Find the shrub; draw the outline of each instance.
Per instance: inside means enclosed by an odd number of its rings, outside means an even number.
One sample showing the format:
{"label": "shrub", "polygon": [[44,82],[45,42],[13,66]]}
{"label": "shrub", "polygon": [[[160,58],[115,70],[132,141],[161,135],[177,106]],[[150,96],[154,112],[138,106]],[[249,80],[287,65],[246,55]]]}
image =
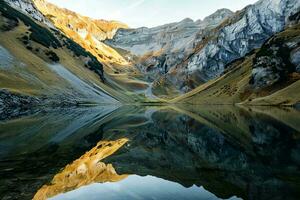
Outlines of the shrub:
{"label": "shrub", "polygon": [[85,57],[90,58],[90,61],[84,66],[86,67],[98,74],[102,81],[103,83],[105,79],[104,78],[103,65],[98,61],[96,57],[91,54],[91,53],[87,51],[78,44],[74,42],[74,41],[70,39],[65,37],[65,44],[69,50],[71,50],[74,54],[74,55],[78,57],[82,56]]}
{"label": "shrub", "polygon": [[29,30],[31,31],[30,35],[30,39],[48,48],[51,47],[56,48],[61,47],[61,44],[53,34],[52,32],[51,32],[47,29],[41,26],[34,22],[31,18],[12,8],[3,1],[0,1],[0,7],[1,15],[8,19],[13,21],[18,22],[18,20],[22,21],[26,26],[30,27]]}
{"label": "shrub", "polygon": [[[67,48],[73,52],[75,56],[79,57],[81,56],[89,58],[91,60],[87,64],[88,68],[98,74],[102,81],[104,82],[103,65],[89,52],[88,52],[78,44],[72,40],[63,35],[58,31],[53,29],[49,30],[41,26],[34,22],[31,18],[12,8],[6,3],[2,0],[0,0],[0,11],[1,15],[17,24],[18,24],[19,20],[23,22],[26,26],[30,27],[29,30],[31,32],[29,36],[30,40],[34,41],[48,48],[51,47],[55,48],[62,47],[61,42],[60,44],[59,39],[64,40],[64,44]],[[59,58],[54,52],[50,51],[45,54],[53,61],[58,63]],[[22,40],[25,45],[29,44],[27,38],[23,37]]]}
{"label": "shrub", "polygon": [[60,59],[55,52],[51,51],[47,51],[46,54],[50,60],[52,60],[54,62],[59,62],[60,60]]}

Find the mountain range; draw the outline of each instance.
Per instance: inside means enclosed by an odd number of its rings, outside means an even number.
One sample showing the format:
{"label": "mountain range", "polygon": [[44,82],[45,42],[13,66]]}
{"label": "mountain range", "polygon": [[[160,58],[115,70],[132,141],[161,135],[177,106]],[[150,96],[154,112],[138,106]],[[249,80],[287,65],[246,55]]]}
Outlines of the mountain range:
{"label": "mountain range", "polygon": [[300,67],[300,2],[296,0],[262,0],[239,11],[233,12],[227,9],[221,9],[202,20],[194,21],[188,18],[181,21],[152,28],[143,27],[134,29],[121,22],[92,19],[42,0],[1,0],[0,15],[0,109],[8,115],[14,114],[14,109],[18,108],[19,112],[39,105],[64,106],[95,103],[100,104],[164,103],[189,104],[236,104],[259,105],[299,105],[300,99],[299,91]]}

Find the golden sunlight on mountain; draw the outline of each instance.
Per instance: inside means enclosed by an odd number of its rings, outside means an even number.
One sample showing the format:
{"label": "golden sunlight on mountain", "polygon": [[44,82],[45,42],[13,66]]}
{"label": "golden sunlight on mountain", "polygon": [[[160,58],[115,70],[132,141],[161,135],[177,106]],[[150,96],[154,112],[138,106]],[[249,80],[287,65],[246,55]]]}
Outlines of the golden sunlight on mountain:
{"label": "golden sunlight on mountain", "polygon": [[129,141],[125,138],[114,141],[102,141],[97,144],[98,145],[86,153],[81,157],[65,167],[61,172],[55,175],[53,179],[49,185],[45,185],[40,189],[38,190],[33,199],[36,200],[44,200],[62,193],[64,193],[92,183],[117,182],[126,178],[129,175],[118,175],[114,168],[111,164],[106,164],[100,161],[113,154],[125,144]]}
{"label": "golden sunlight on mountain", "polygon": [[104,40],[113,38],[116,32],[119,28],[123,28],[127,29],[129,27],[127,25],[117,21],[96,20],[88,17],[82,16],[76,13],[66,9],[60,8],[54,5],[43,0],[33,0],[38,9],[48,18],[52,21],[54,25],[72,39],[94,55],[102,62],[107,63],[112,63],[117,64],[123,66],[129,64],[117,51],[101,42]]}

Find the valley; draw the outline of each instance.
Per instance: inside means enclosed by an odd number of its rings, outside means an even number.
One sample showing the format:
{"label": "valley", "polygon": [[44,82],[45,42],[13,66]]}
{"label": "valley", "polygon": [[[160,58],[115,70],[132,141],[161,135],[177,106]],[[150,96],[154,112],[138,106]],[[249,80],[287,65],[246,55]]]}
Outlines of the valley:
{"label": "valley", "polygon": [[[152,28],[145,27],[133,29],[122,23],[115,21],[95,20],[56,6],[43,0],[28,1],[28,0],[2,2],[2,8],[17,9],[19,13],[16,18],[9,15],[7,10],[2,10],[1,27],[1,55],[10,58],[3,64],[2,70],[1,88],[13,93],[19,93],[23,95],[34,96],[53,101],[58,98],[67,104],[119,103],[123,104],[160,102],[164,103],[211,104],[283,105],[296,105],[300,100],[297,92],[299,81],[299,1],[281,0],[279,4],[266,0],[260,1],[234,13],[227,9],[220,9],[202,20],[194,21],[188,18],[181,21]],[[270,51],[279,39],[281,50],[277,54],[277,58],[269,57],[270,62],[279,62],[280,70],[268,68],[258,61],[258,55]],[[290,60],[283,60],[286,56],[284,49],[290,51]],[[273,46],[264,44],[273,37],[274,42]],[[276,16],[271,13],[271,8],[277,11]],[[273,16],[271,21],[263,16]],[[38,34],[49,35],[44,38]],[[277,24],[270,27],[270,23]],[[7,70],[13,66],[14,70]],[[18,67],[22,65],[30,67]],[[288,9],[283,9],[282,5]]]}
{"label": "valley", "polygon": [[[300,0],[260,0],[237,10],[213,6],[214,12],[200,19],[186,18],[157,26],[147,27],[146,6],[160,6],[150,10],[154,16],[165,7],[162,1],[135,1],[131,4],[119,0],[98,2],[73,1],[80,10],[89,9],[99,12],[109,11],[112,17],[122,16],[130,22],[130,13],[143,12],[143,15],[136,15],[134,20],[145,19],[145,27],[133,27],[115,19],[100,19],[63,7],[63,2],[40,0],[0,0],[0,199],[7,200],[82,200],[167,199],[184,200],[221,199],[238,200],[299,199],[300,137]],[[178,16],[185,5],[176,1],[167,7]],[[195,11],[198,16],[206,9],[203,2],[203,8]],[[165,13],[160,13],[162,22]],[[185,4],[191,4],[192,0],[187,0]]]}

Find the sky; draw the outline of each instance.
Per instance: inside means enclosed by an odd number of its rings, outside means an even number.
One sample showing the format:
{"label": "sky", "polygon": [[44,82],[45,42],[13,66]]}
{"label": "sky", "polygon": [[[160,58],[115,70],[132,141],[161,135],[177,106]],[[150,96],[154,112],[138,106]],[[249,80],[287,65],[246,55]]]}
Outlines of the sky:
{"label": "sky", "polygon": [[61,7],[66,8],[81,14],[82,15],[91,17],[96,19],[115,20],[123,22],[133,28],[145,26],[148,27],[152,27],[168,23],[181,21],[185,18],[190,18],[194,20],[202,19],[216,11],[218,9],[223,8],[227,8],[233,11],[239,10],[250,4],[254,3],[258,0],[49,0],[47,1],[53,3]]}

